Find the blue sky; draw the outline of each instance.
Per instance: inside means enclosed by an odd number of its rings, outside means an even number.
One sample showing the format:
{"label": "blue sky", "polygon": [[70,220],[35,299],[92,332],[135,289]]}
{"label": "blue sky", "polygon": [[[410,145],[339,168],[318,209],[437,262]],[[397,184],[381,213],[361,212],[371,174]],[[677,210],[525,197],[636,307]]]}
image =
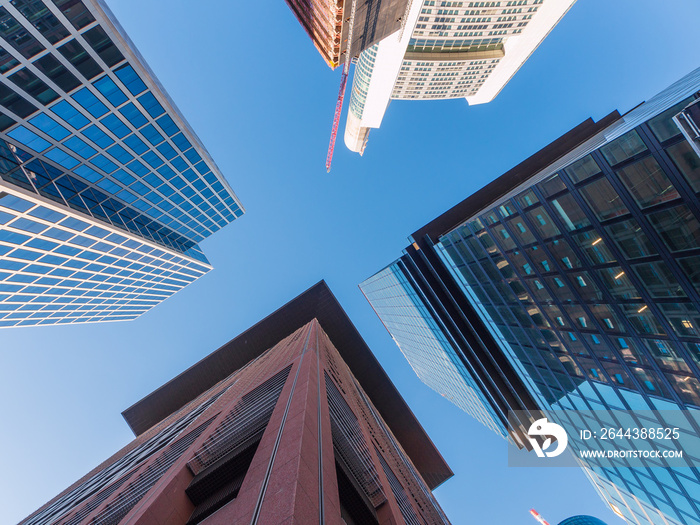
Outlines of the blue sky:
{"label": "blue sky", "polygon": [[343,144],[341,127],[332,173],[325,174],[325,156],[340,76],[328,68],[282,0],[251,2],[163,0],[107,0],[111,8],[212,155],[247,209],[245,216],[201,244],[216,270],[134,322],[0,330],[0,396],[4,401],[0,445],[5,475],[0,478],[2,523],[15,523],[133,439],[121,411],[324,277],[456,474],[435,492],[453,524],[533,525],[528,509],[533,506],[553,524],[577,512],[595,515],[613,524],[621,522],[606,507],[578,469],[508,469],[506,443],[423,385],[414,375],[356,285],[399,256],[409,234],[588,117],[598,119],[615,108],[625,112],[698,66],[700,4],[695,0],[580,0],[492,104],[470,107],[463,100],[430,102],[392,102],[380,130],[372,131],[364,158],[348,152]]}

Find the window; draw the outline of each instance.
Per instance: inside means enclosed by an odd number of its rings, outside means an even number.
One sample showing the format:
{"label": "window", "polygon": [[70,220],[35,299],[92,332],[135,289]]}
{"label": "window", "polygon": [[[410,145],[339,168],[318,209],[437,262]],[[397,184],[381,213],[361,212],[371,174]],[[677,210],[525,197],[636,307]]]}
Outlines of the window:
{"label": "window", "polygon": [[673,162],[686,179],[694,191],[700,191],[700,159],[687,141],[683,141],[665,150],[671,158]]}
{"label": "window", "polygon": [[649,220],[671,251],[677,251],[696,248],[700,245],[700,225],[695,217],[689,209],[684,205],[680,205],[670,209],[658,212],[649,215]]}
{"label": "window", "polygon": [[600,179],[587,185],[580,189],[580,193],[601,222],[622,215],[627,214],[628,210],[617,193],[606,179]]}
{"label": "window", "polygon": [[85,39],[88,43],[97,53],[104,62],[110,67],[112,67],[124,60],[123,56],[104,31],[100,26],[95,26],[95,27],[87,31],[82,34]]}
{"label": "window", "polygon": [[649,121],[648,125],[656,137],[661,143],[680,134],[680,131],[673,120],[673,117],[678,113],[694,99],[690,97],[663,112]]}
{"label": "window", "polygon": [[92,59],[84,48],[75,40],[71,40],[58,48],[58,50],[84,77],[89,80],[102,73],[101,67]]}
{"label": "window", "polygon": [[577,183],[587,179],[601,172],[599,167],[591,155],[588,155],[572,164],[563,171],[571,178],[574,183]]}
{"label": "window", "polygon": [[666,176],[657,161],[652,157],[646,157],[617,172],[618,176],[626,187],[641,209],[678,198],[679,194]]}
{"label": "window", "polygon": [[639,225],[633,218],[628,220],[605,227],[606,230],[618,247],[628,259],[632,259],[657,254],[657,251]]}
{"label": "window", "polygon": [[618,164],[646,150],[647,148],[636,131],[632,130],[613,141],[611,143],[600,148],[600,151],[611,166]]}

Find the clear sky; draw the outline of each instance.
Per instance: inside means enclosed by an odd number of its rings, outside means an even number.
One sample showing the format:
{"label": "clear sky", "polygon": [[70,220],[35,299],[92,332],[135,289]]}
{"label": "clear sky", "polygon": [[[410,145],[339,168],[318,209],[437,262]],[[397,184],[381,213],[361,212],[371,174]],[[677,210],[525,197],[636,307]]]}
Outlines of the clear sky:
{"label": "clear sky", "polygon": [[396,101],[389,106],[381,129],[372,131],[364,158],[345,150],[341,126],[332,173],[326,175],[324,163],[340,75],[327,67],[283,1],[236,2],[228,0],[107,0],[115,14],[201,139],[245,205],[248,213],[201,244],[216,269],[134,322],[0,330],[0,397],[3,401],[0,446],[4,476],[0,476],[0,523],[15,523],[133,439],[120,412],[324,277],[456,474],[435,492],[453,524],[534,525],[527,509],[533,506],[553,524],[575,513],[593,514],[613,525],[623,522],[609,511],[579,469],[508,469],[506,443],[419,382],[356,285],[398,257],[412,232],[591,115],[596,120],[615,109],[628,110],[700,65],[700,2],[688,0],[580,0],[492,104],[469,107],[464,100],[428,102]]}

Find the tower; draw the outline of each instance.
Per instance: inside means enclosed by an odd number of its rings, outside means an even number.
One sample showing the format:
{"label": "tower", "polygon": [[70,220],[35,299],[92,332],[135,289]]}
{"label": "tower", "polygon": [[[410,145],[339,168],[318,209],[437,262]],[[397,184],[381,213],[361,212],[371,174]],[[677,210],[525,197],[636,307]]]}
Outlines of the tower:
{"label": "tower", "polygon": [[75,524],[160,523],[181,524],[252,523],[265,524],[300,523],[449,524],[430,491],[451,476],[451,472],[323,281],[287,304],[122,413],[137,437],[134,441],[22,522],[26,525],[57,523]]}

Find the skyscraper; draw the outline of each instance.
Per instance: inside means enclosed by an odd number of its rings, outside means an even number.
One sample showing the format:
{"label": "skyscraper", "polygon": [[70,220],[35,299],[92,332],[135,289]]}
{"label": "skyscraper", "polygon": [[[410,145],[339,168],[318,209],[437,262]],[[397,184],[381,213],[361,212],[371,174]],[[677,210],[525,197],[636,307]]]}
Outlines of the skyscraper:
{"label": "skyscraper", "polygon": [[20,523],[27,525],[56,523],[137,524],[253,523],[274,525],[284,523],[449,524],[430,491],[452,475],[450,470],[324,282],[323,280],[122,413],[137,439]]}
{"label": "skyscraper", "polygon": [[243,214],[242,206],[212,159],[107,8],[100,0],[1,0],[0,11],[0,327],[133,319],[212,269],[197,243]]}
{"label": "skyscraper", "polygon": [[569,9],[576,0],[529,0],[470,2],[464,1],[421,0],[411,2],[404,27],[362,53],[356,65],[345,132],[345,143],[350,150],[363,154],[371,128],[379,128],[390,100],[423,100],[465,98],[470,105],[486,103],[493,100]]}
{"label": "skyscraper", "polygon": [[[700,265],[700,159],[679,129],[676,115],[700,97],[700,68],[625,115],[614,112],[596,123],[589,119],[413,234],[404,256],[361,284],[361,289],[421,379],[495,431],[526,448],[528,426],[542,411],[563,425],[576,426],[567,414],[576,410],[628,410],[644,425],[680,427],[680,442],[697,443],[700,436],[700,302],[698,272]],[[629,468],[628,463],[602,463],[592,458],[581,465],[610,507],[630,523],[700,524],[700,479],[695,465],[700,452],[697,446],[684,450],[685,464],[672,468],[664,459]],[[624,438],[613,445],[619,450],[632,450],[638,445]],[[585,450],[586,442],[569,433],[569,445]],[[527,414],[509,422],[508,412]]]}

